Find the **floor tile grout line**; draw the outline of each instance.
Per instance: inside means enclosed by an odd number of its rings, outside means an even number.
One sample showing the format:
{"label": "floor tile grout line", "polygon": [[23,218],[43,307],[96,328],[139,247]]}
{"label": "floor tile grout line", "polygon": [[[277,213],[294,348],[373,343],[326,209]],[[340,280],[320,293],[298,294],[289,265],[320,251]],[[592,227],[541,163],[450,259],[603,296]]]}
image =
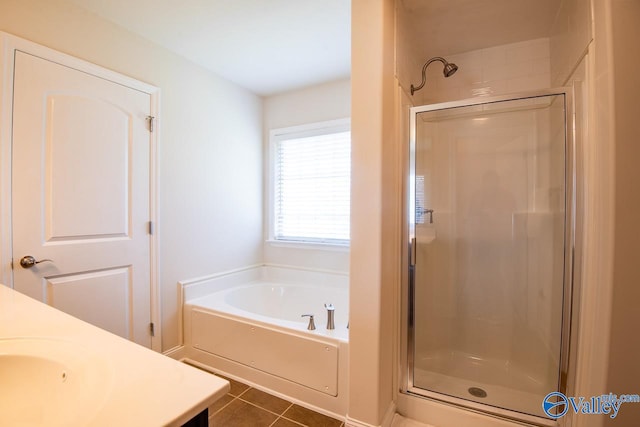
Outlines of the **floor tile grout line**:
{"label": "floor tile grout line", "polygon": [[[246,393],[246,392],[252,388],[253,387],[248,387],[248,388],[244,390],[240,393],[237,395],[233,397],[238,398],[239,398]],[[232,397],[234,395],[232,395],[229,393]]]}
{"label": "floor tile grout line", "polygon": [[282,412],[281,416],[283,416],[287,411],[293,407],[294,403],[290,403],[290,405]]}
{"label": "floor tile grout line", "polygon": [[307,427],[307,424],[304,424],[298,421],[296,421],[287,417],[284,416],[284,415],[279,418],[282,418],[297,425],[304,427]]}
{"label": "floor tile grout line", "polygon": [[[340,422],[340,426],[337,427],[345,427],[346,423],[340,419],[335,418],[325,414],[300,406],[302,408],[314,413],[330,419]],[[293,406],[296,404],[292,403],[290,407],[286,409],[281,416],[283,418],[294,423],[304,427],[307,427],[307,425],[286,416],[286,412]]]}
{"label": "floor tile grout line", "polygon": [[[227,408],[230,404],[236,400],[239,400],[252,406],[265,411],[277,417],[268,427],[271,427],[281,418],[302,427],[307,427],[307,425],[295,420],[288,418],[284,414],[296,404],[280,398],[279,399],[283,400],[290,405],[279,414],[257,404],[244,399],[241,397],[254,387],[249,386],[236,396],[230,393],[226,394],[234,398],[219,409],[213,414],[209,416],[210,419],[216,414]],[[345,422],[341,421],[340,427],[346,426]],[[270,395],[270,396],[277,397],[277,396]],[[262,392],[268,394],[270,393]],[[262,391],[257,389],[255,390]]]}
{"label": "floor tile grout line", "polygon": [[210,415],[210,417],[218,413],[226,408],[233,402],[239,398],[232,395],[228,395],[234,397],[230,401]]}
{"label": "floor tile grout line", "polygon": [[279,417],[281,417],[287,410],[293,406],[293,403],[288,402],[291,404],[280,414],[279,414],[261,406],[257,404],[243,399],[239,397],[237,398],[243,402],[244,402],[260,409],[262,409],[270,413]]}
{"label": "floor tile grout line", "polygon": [[283,416],[285,415],[281,415],[275,420],[274,421],[269,427],[273,427],[277,422],[278,420],[283,419],[292,423],[299,426],[303,427],[307,427],[307,425],[290,419],[286,417]]}
{"label": "floor tile grout line", "polygon": [[277,415],[281,415],[292,407],[295,404],[287,400],[269,393],[259,389],[252,387],[250,387],[238,396],[239,398],[251,389],[253,388],[255,390],[259,392],[269,396],[273,398],[281,400],[285,402],[289,403],[289,405],[283,412],[279,414],[272,411],[264,407],[263,407],[256,403],[253,403],[247,400],[241,398],[241,400],[248,403],[252,403],[255,406],[259,407]]}

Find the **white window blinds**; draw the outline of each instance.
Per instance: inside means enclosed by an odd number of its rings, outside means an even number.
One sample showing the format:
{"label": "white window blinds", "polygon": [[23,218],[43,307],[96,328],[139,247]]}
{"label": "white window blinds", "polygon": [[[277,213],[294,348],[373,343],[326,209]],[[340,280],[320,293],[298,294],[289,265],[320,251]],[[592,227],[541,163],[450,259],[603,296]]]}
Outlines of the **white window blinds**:
{"label": "white window blinds", "polygon": [[339,244],[348,244],[350,229],[350,192],[351,154],[350,131],[343,131],[299,138],[283,139],[277,140],[275,148],[274,205],[275,212],[274,239],[279,240]]}

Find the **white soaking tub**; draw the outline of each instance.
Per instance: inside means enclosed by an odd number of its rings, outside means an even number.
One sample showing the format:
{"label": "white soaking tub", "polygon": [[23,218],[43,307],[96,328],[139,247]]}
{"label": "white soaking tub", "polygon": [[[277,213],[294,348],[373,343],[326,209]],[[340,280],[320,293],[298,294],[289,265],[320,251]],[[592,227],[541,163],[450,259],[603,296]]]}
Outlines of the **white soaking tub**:
{"label": "white soaking tub", "polygon": [[[348,275],[291,269],[279,267],[260,267],[241,272],[243,278],[229,275],[201,280],[184,285],[184,341],[186,358],[203,364],[215,371],[226,374],[332,415],[344,416],[346,412],[348,331]],[[334,316],[335,329],[327,329],[327,311],[324,304],[331,304],[335,307]],[[314,314],[316,330],[308,330],[309,319],[306,314]]]}

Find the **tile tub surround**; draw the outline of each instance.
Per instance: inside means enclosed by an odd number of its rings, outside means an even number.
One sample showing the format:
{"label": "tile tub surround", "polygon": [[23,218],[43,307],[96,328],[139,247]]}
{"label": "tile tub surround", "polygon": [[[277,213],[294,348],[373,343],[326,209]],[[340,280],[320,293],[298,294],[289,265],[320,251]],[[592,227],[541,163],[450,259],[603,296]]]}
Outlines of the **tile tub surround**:
{"label": "tile tub surround", "polygon": [[231,388],[227,395],[209,407],[209,427],[239,427],[243,426],[254,427],[345,427],[343,422],[292,403],[288,401],[272,395],[235,380],[223,377],[230,382]]}

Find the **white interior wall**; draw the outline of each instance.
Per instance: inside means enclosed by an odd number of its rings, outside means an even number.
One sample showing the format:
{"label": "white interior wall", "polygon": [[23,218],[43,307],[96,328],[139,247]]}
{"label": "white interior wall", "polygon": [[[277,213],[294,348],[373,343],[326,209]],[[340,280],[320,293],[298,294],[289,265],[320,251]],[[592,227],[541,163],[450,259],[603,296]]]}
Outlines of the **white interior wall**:
{"label": "white interior wall", "polygon": [[389,422],[395,408],[393,378],[396,367],[394,341],[398,315],[396,308],[399,289],[401,252],[400,233],[402,226],[400,215],[402,208],[401,160],[403,156],[397,136],[397,118],[400,102],[394,77],[395,39],[395,6],[393,0],[352,0],[352,167],[350,289],[349,403],[347,426],[377,426]]}
{"label": "white interior wall", "polygon": [[424,63],[423,53],[418,51],[416,38],[412,32],[412,27],[409,23],[411,18],[411,12],[406,9],[401,1],[396,0],[395,11],[396,26],[395,31],[396,51],[395,70],[396,78],[399,82],[400,87],[404,89],[413,106],[418,105],[414,97],[410,95],[410,87],[413,82],[416,86],[420,83],[421,69]]}
{"label": "white interior wall", "polygon": [[[634,77],[639,64],[637,55],[629,55],[640,35],[637,23],[640,18],[640,4],[634,0],[594,0],[587,2],[564,0],[564,15],[560,21],[563,30],[552,41],[552,49],[576,57],[578,62],[558,71],[558,81],[566,80],[579,89],[582,107],[588,111],[588,117],[583,117],[577,129],[586,137],[579,141],[585,154],[581,164],[585,169],[583,227],[583,259],[581,273],[580,325],[577,336],[577,362],[576,396],[588,396],[611,392],[616,394],[629,393],[637,386],[640,376],[637,360],[640,355],[639,341],[630,339],[639,320],[637,302],[639,298],[637,258],[639,230],[636,213],[640,198],[637,190],[638,174],[637,161],[640,153],[636,144],[639,88]],[[617,417],[575,417],[573,426],[638,425],[640,421],[640,405],[625,403],[621,407]],[[588,53],[583,61],[579,52]],[[586,26],[589,31],[579,31],[581,26]]]}
{"label": "white interior wall", "polygon": [[[264,147],[265,157],[264,170],[265,194],[268,194],[269,172],[269,132],[275,129],[333,120],[351,117],[351,79],[344,79],[269,97],[264,99]],[[269,218],[268,212],[269,204],[265,199],[264,232],[264,262],[272,264],[285,265],[307,268],[345,272],[349,272],[349,250],[340,248],[332,249],[318,249],[302,245],[292,246],[284,244],[267,242],[269,226],[268,222]]]}
{"label": "white interior wall", "polygon": [[[640,375],[640,339],[629,339],[636,334],[640,318],[637,304],[640,299],[640,270],[637,262],[640,251],[640,229],[637,212],[640,208],[640,192],[637,185],[640,181],[638,131],[640,87],[637,82],[637,73],[640,66],[640,58],[633,54],[640,36],[640,3],[636,0],[610,0],[610,12],[612,43],[615,124],[615,240],[614,285],[613,294],[607,389],[617,394],[628,393],[639,393]],[[613,427],[620,425],[640,425],[640,403],[625,403],[616,419],[607,418],[604,424]]]}
{"label": "white interior wall", "polygon": [[159,87],[161,91],[161,103],[159,161],[159,222],[158,226],[160,267],[159,282],[162,295],[162,348],[166,350],[178,345],[177,281],[259,263],[262,259],[262,210],[256,207],[262,206],[262,102],[259,97],[166,50],[95,15],[61,0],[1,0],[0,5],[0,30],[10,33],[116,71]]}
{"label": "white interior wall", "polygon": [[551,82],[554,87],[562,86],[566,84],[570,76],[576,68],[587,50],[592,37],[590,2],[582,0],[561,0],[556,17],[550,31],[550,68]]}
{"label": "white interior wall", "polygon": [[[572,329],[572,344],[576,350],[571,353],[569,390],[576,396],[590,396],[609,391],[606,380],[609,351],[607,344],[609,338],[613,260],[613,242],[614,226],[613,222],[614,188],[612,178],[614,172],[613,157],[613,95],[611,91],[612,67],[611,55],[610,24],[607,9],[611,2],[599,1],[562,0],[558,14],[551,30],[550,44],[552,84],[572,86],[576,89],[576,124],[577,150],[581,155],[578,164],[581,178],[578,189],[578,249],[576,253],[579,267],[575,272],[579,309],[573,312],[579,327]],[[604,418],[574,416],[571,425],[601,427]]]}

